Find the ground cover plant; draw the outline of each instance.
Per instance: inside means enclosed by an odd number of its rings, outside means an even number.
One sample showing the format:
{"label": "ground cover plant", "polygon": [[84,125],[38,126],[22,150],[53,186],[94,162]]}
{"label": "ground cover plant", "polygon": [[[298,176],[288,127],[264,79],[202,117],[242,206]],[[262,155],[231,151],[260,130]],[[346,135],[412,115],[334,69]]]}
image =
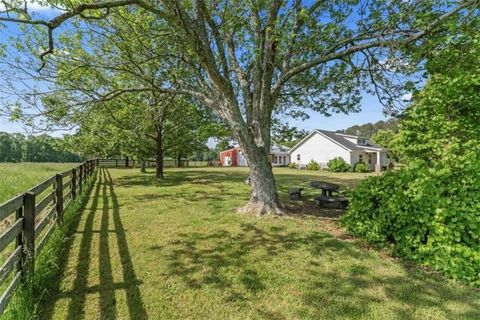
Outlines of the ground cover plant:
{"label": "ground cover plant", "polygon": [[[71,246],[58,264],[62,266],[38,310],[42,319],[147,319],[256,319],[261,318],[284,319],[426,319],[474,319],[480,317],[480,301],[478,293],[434,274],[429,274],[415,267],[408,267],[383,253],[371,249],[362,241],[353,239],[336,227],[330,218],[322,218],[322,211],[316,211],[320,216],[274,217],[256,218],[250,215],[234,214],[235,210],[250,196],[244,181],[248,171],[244,168],[207,168],[179,169],[166,170],[166,181],[158,182],[153,171],[141,175],[137,170],[101,169],[71,240]],[[278,182],[280,197],[288,203],[288,189],[294,186],[307,186],[310,180],[324,180],[341,184],[342,188],[351,188],[371,174],[294,170],[279,168],[274,170]],[[312,198],[319,190],[306,190],[306,197]]]}

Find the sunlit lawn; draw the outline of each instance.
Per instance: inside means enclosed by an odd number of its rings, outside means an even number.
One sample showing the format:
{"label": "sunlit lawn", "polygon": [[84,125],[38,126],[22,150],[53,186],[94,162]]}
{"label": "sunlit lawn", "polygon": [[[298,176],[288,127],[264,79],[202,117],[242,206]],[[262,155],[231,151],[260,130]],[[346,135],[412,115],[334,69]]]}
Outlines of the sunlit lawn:
{"label": "sunlit lawn", "polygon": [[76,164],[68,163],[0,163],[0,204],[19,193],[26,191],[38,183],[58,173],[74,167],[76,166]]}
{"label": "sunlit lawn", "polygon": [[[373,249],[341,232],[328,233],[332,226],[331,220],[313,216],[257,218],[233,212],[248,200],[248,187],[244,183],[246,169],[168,169],[166,182],[156,182],[152,172],[142,175],[137,170],[119,169],[101,170],[84,213],[79,220],[69,253],[61,265],[62,274],[57,277],[56,290],[46,299],[49,303],[43,306],[42,319],[381,319],[480,319],[480,293],[416,268],[407,268],[401,262]],[[288,187],[308,185],[309,181],[317,179],[337,182],[344,186],[353,186],[365,176],[361,174],[338,174],[277,169],[280,196],[285,199]],[[311,198],[317,191],[308,189],[307,198]]]}

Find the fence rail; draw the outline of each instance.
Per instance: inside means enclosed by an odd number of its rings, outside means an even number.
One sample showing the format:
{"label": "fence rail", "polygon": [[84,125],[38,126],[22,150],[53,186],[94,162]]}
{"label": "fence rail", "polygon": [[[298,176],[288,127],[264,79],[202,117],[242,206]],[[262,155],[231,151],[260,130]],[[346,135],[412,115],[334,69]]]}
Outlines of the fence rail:
{"label": "fence rail", "polygon": [[[49,178],[30,189],[25,193],[17,196],[0,205],[0,223],[7,219],[12,219],[10,225],[0,233],[0,256],[8,255],[0,268],[0,288],[5,288],[0,294],[0,316],[4,312],[16,288],[29,277],[33,277],[35,269],[35,259],[42,250],[57,225],[62,224],[64,211],[70,202],[76,198],[86,181],[94,172],[98,164],[98,160],[89,160],[74,168]],[[11,248],[11,254],[3,253]],[[5,285],[12,273],[9,283]]]}
{"label": "fence rail", "polygon": [[[211,166],[215,165],[215,161],[206,161],[186,160],[166,159],[163,161],[163,165],[165,168],[176,167],[204,167]],[[129,168],[135,167],[135,165],[140,166],[140,162],[128,158],[123,159],[98,159],[98,165],[104,167]],[[156,161],[152,159],[145,159],[145,168],[156,168]]]}

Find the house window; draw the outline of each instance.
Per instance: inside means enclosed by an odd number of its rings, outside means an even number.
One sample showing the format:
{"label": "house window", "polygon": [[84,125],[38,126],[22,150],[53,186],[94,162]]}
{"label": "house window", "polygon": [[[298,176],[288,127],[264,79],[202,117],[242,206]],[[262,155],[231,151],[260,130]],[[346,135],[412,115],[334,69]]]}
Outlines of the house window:
{"label": "house window", "polygon": [[297,154],[297,161],[300,161],[301,156],[299,155],[301,154]]}
{"label": "house window", "polygon": [[363,162],[363,156],[361,153],[359,156],[359,162]]}

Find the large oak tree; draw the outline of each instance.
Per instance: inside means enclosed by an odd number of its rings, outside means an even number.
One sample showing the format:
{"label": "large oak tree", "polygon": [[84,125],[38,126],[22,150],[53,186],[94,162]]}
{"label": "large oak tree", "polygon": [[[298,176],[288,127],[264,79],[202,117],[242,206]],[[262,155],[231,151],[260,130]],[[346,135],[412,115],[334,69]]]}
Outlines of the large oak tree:
{"label": "large oak tree", "polygon": [[405,56],[421,45],[425,38],[446,34],[448,23],[455,23],[460,16],[466,19],[479,2],[474,0],[453,2],[440,0],[398,1],[373,0],[369,1],[338,0],[334,1],[268,0],[167,0],[163,1],[135,0],[101,1],[97,2],[49,0],[45,2],[59,6],[62,11],[52,20],[36,20],[22,12],[22,7],[5,5],[11,12],[2,15],[1,20],[47,27],[48,39],[47,49],[40,55],[43,66],[55,48],[54,30],[70,19],[77,18],[88,20],[107,19],[117,8],[128,6],[130,10],[147,11],[163,23],[162,30],[173,43],[171,56],[181,68],[181,74],[172,74],[162,87],[163,92],[188,95],[219,113],[230,126],[247,159],[251,173],[252,191],[247,210],[261,213],[280,212],[275,181],[268,159],[270,153],[272,116],[279,113],[302,112],[300,108],[307,108],[320,112],[342,111],[347,112],[359,108],[362,88],[375,93],[389,106],[403,93],[398,86],[402,79],[396,76],[401,72],[413,72],[413,64]]}

